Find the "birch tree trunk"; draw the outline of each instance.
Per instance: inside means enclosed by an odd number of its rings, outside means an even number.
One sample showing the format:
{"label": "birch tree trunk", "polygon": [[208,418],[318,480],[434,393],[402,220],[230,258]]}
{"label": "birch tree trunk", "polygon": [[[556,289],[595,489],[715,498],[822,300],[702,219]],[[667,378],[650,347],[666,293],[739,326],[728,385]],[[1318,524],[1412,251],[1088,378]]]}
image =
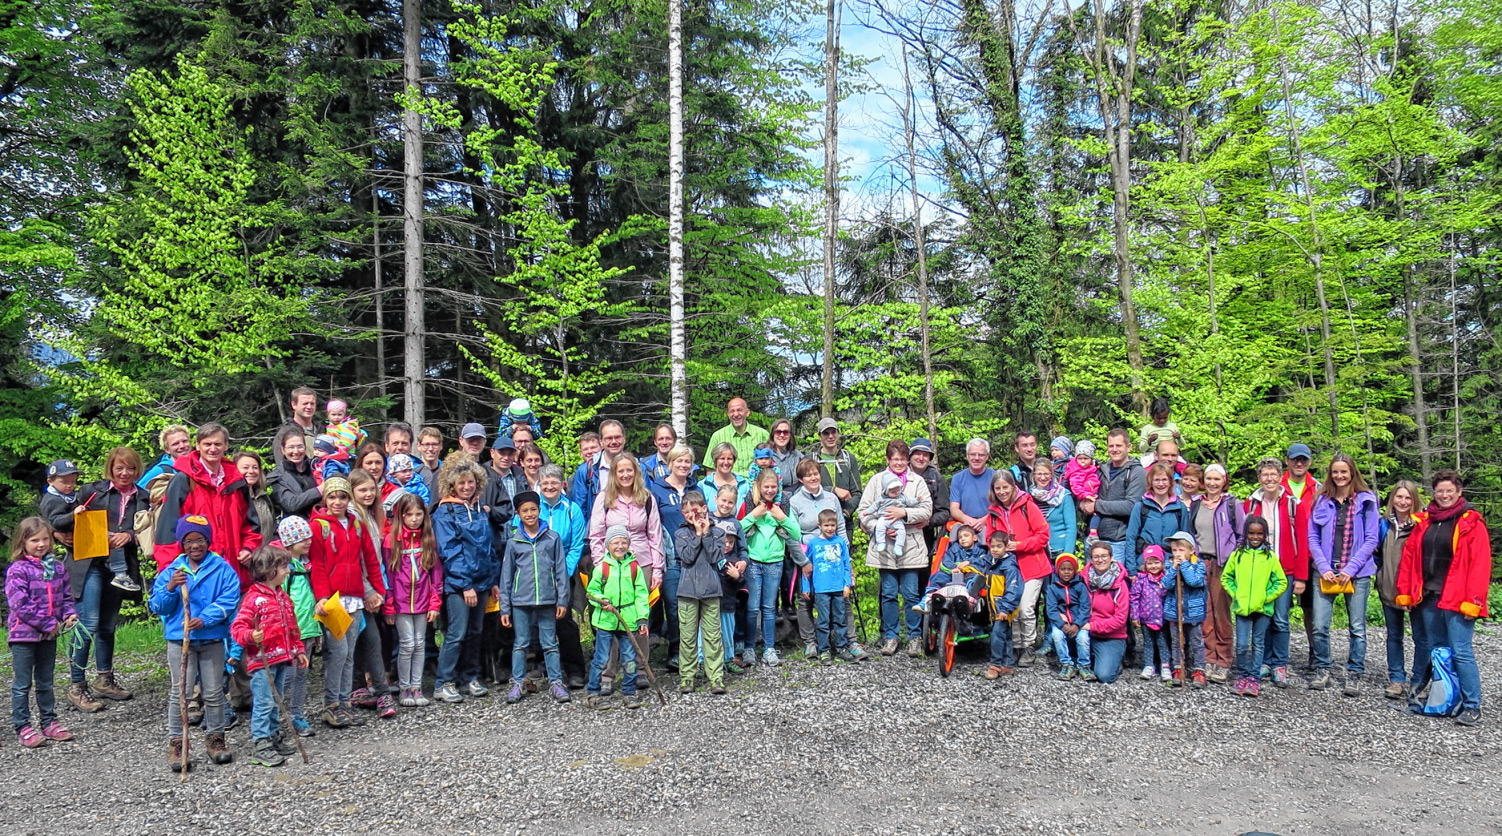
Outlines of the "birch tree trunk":
{"label": "birch tree trunk", "polygon": [[826,97],[824,143],[824,186],[826,210],[823,249],[824,293],[824,336],[821,416],[833,415],[833,382],[835,311],[835,252],[839,214],[838,161],[838,0],[828,0],[826,8]]}
{"label": "birch tree trunk", "polygon": [[685,264],[684,249],[685,206],[684,189],[683,90],[682,0],[669,0],[669,104],[670,126],[669,151],[669,273],[670,341],[670,396],[671,422],[680,439],[687,436],[687,399],[684,277]]}
{"label": "birch tree trunk", "polygon": [[[426,330],[424,323],[423,288],[424,249],[423,244],[423,145],[421,113],[407,107],[403,115],[404,175],[404,257],[405,279],[404,382],[405,421],[417,429],[425,423],[424,383],[426,367],[424,349]],[[406,95],[414,99],[421,95],[421,0],[403,0],[404,54],[403,62]]]}

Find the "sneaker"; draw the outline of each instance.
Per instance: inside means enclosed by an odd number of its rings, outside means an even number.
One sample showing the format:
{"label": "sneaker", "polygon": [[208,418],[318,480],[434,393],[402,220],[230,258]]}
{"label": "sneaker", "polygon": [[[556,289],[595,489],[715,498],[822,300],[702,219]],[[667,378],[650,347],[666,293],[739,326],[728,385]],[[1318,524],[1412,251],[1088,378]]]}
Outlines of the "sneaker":
{"label": "sneaker", "polygon": [[294,732],[300,737],[308,738],[316,736],[316,732],[311,723],[306,717],[294,717],[292,721]]}
{"label": "sneaker", "polygon": [[1210,682],[1223,683],[1227,681],[1229,677],[1229,673],[1228,669],[1216,665],[1207,667],[1206,677]]}
{"label": "sneaker", "polygon": [[1193,670],[1191,674],[1190,686],[1196,688],[1205,688],[1208,684],[1205,672],[1201,670]]}
{"label": "sneaker", "polygon": [[1271,670],[1270,665],[1264,664],[1260,666],[1257,678],[1259,681],[1268,679],[1271,674]]}
{"label": "sneaker", "polygon": [[1248,678],[1246,690],[1243,692],[1246,696],[1254,698],[1259,696],[1260,690],[1260,682],[1254,678]]}
{"label": "sneaker", "polygon": [[1162,664],[1159,669],[1159,676],[1162,681],[1166,683],[1171,682],[1175,674],[1171,667],[1166,664]]}
{"label": "sneaker", "polygon": [[1481,717],[1481,710],[1478,708],[1467,708],[1462,710],[1456,718],[1455,723],[1466,726],[1474,726],[1480,723]]}
{"label": "sneaker", "polygon": [[224,733],[211,733],[206,736],[206,744],[210,759],[215,765],[225,765],[233,762],[233,755],[228,748]]}
{"label": "sneaker", "polygon": [[910,611],[920,614],[928,614],[927,603],[927,598],[925,600],[912,606]]}
{"label": "sneaker", "polygon": [[191,769],[191,764],[187,763],[184,755],[183,738],[172,738],[169,743],[169,767],[173,773],[179,773],[185,769]]}
{"label": "sneaker", "polygon": [[465,687],[467,695],[478,698],[488,696],[490,690],[484,686],[476,679],[469,682]]}
{"label": "sneaker", "polygon": [[898,642],[896,638],[884,640],[879,649],[882,656],[892,656],[896,654],[898,647]]}
{"label": "sneaker", "polygon": [[860,658],[856,656],[852,650],[848,649],[839,649],[834,651],[832,657],[834,661],[849,663],[856,663],[860,661]]}
{"label": "sneaker", "polygon": [[1098,677],[1094,673],[1092,668],[1079,668],[1079,678],[1085,682],[1094,682],[1098,681]]}
{"label": "sneaker", "polygon": [[612,707],[603,695],[595,693],[587,695],[586,704],[589,708],[600,711],[607,711]]}
{"label": "sneaker", "polygon": [[815,659],[819,654],[817,645],[813,643],[805,644],[805,657],[809,659]]}
{"label": "sneaker", "polygon": [[414,688],[412,692],[414,701],[416,707],[426,707],[431,704],[431,700],[425,696],[421,688]]}
{"label": "sneaker", "polygon": [[1171,679],[1165,680],[1165,684],[1170,687],[1182,687],[1184,683],[1183,674],[1182,670],[1175,669],[1171,671]]}
{"label": "sneaker", "polygon": [[446,703],[455,704],[463,702],[464,697],[456,689],[452,683],[443,683],[435,689],[435,699],[439,700]]}
{"label": "sneaker", "polygon": [[91,689],[93,694],[103,698],[115,701],[129,701],[133,696],[131,692],[119,686],[112,672],[101,672],[96,677]]}
{"label": "sneaker", "polygon": [[284,756],[291,756],[297,754],[299,750],[295,744],[279,731],[271,740],[274,748],[280,754]]}
{"label": "sneaker", "polygon": [[329,706],[324,709],[321,718],[325,724],[331,728],[344,728],[350,725],[336,706]]}
{"label": "sneaker", "polygon": [[584,676],[576,673],[566,675],[565,680],[566,687],[571,690],[583,690],[586,686],[586,680]]}
{"label": "sneaker", "polygon": [[550,683],[548,693],[554,699],[555,703],[561,704],[571,702],[571,694],[562,682],[558,681],[554,681]]}
{"label": "sneaker", "polygon": [[116,574],[111,581],[111,586],[130,593],[138,593],[142,591],[141,585],[133,580],[128,574]]}
{"label": "sneaker", "polygon": [[768,648],[763,653],[761,659],[761,663],[770,667],[776,667],[780,665],[780,658],[774,648]]}
{"label": "sneaker", "polygon": [[872,658],[870,653],[864,649],[860,643],[852,641],[850,644],[849,651],[856,661],[860,662],[864,662],[868,661]]}
{"label": "sneaker", "polygon": [[382,719],[390,719],[396,717],[398,713],[396,703],[391,695],[389,693],[381,695],[377,700],[376,707],[378,717]]}
{"label": "sneaker", "polygon": [[818,662],[825,665],[831,665],[834,663],[835,659],[833,652],[827,651],[818,657]]}
{"label": "sneaker", "polygon": [[398,704],[403,707],[416,707],[416,702],[413,693],[413,689],[403,689],[398,700]]}
{"label": "sneaker", "polygon": [[1234,695],[1240,696],[1245,694],[1249,677],[1238,677],[1233,683],[1230,688],[1230,692]]}
{"label": "sneaker", "polygon": [[515,704],[521,701],[523,697],[524,689],[521,682],[512,682],[509,687],[505,699],[508,704]]}
{"label": "sneaker", "polygon": [[366,720],[360,715],[354,712],[351,706],[345,705],[338,709],[340,714],[349,726],[359,727],[366,725]]}
{"label": "sneaker", "polygon": [[70,741],[74,739],[74,735],[66,728],[60,724],[57,720],[53,720],[45,726],[41,731],[42,736],[48,740],[59,741]]}
{"label": "sneaker", "polygon": [[1324,690],[1330,687],[1332,683],[1332,678],[1328,670],[1321,670],[1316,672],[1315,676],[1308,685],[1309,690]]}
{"label": "sneaker", "polygon": [[922,639],[914,638],[909,640],[906,646],[906,653],[911,658],[919,658],[924,656]]}
{"label": "sneaker", "polygon": [[1271,674],[1274,686],[1278,688],[1287,688],[1289,684],[1290,678],[1288,668],[1284,666],[1273,668]]}
{"label": "sneaker", "polygon": [[682,681],[679,685],[678,690],[680,694],[690,694],[694,692],[694,686],[692,682]]}
{"label": "sneaker", "polygon": [[46,738],[31,725],[25,725],[17,732],[20,743],[24,747],[30,749],[38,748],[47,742]]}
{"label": "sneaker", "polygon": [[622,694],[622,706],[628,709],[637,709],[643,706],[643,702],[636,693]]}
{"label": "sneaker", "polygon": [[270,740],[264,738],[254,741],[254,748],[249,760],[252,764],[269,767],[276,767],[285,763],[285,757],[278,753]]}
{"label": "sneaker", "polygon": [[78,710],[87,713],[96,713],[104,709],[104,705],[92,697],[87,686],[82,683],[72,683],[67,693],[67,699]]}
{"label": "sneaker", "polygon": [[1407,693],[1407,687],[1405,682],[1389,682],[1383,693],[1385,698],[1390,699],[1403,699]]}
{"label": "sneaker", "polygon": [[1034,652],[1030,649],[1026,650],[1017,658],[1016,667],[1030,667],[1034,665],[1036,661]]}
{"label": "sneaker", "polygon": [[1058,679],[1062,681],[1067,681],[1073,679],[1077,671],[1074,665],[1067,664],[1062,666],[1057,676]]}
{"label": "sneaker", "polygon": [[1015,674],[1015,669],[1011,667],[1006,666],[988,665],[984,675],[987,680],[995,680],[1002,676],[1009,676]]}
{"label": "sneaker", "polygon": [[1154,668],[1150,665],[1145,665],[1140,674],[1140,678],[1143,680],[1149,680],[1153,679],[1155,672]]}
{"label": "sneaker", "polygon": [[711,683],[710,688],[710,693],[713,695],[726,695],[727,690],[723,683]]}
{"label": "sneaker", "polygon": [[1356,697],[1360,695],[1361,691],[1361,674],[1348,674],[1346,677],[1342,687],[1342,695],[1348,697]]}
{"label": "sneaker", "polygon": [[368,709],[375,708],[378,701],[368,688],[358,688],[351,692],[349,700],[351,706]]}
{"label": "sneaker", "polygon": [[754,668],[756,661],[755,653],[753,649],[746,649],[739,658],[740,660],[739,665],[742,669],[743,673]]}
{"label": "sneaker", "polygon": [[726,662],[725,668],[728,673],[736,675],[744,675],[747,670],[734,661]]}

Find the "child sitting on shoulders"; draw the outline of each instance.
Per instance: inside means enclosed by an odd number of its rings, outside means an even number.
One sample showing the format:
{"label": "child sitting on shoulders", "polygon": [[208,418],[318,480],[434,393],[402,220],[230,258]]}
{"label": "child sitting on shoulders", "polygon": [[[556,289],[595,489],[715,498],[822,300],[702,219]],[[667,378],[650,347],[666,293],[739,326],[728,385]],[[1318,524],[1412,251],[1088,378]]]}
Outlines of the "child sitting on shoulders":
{"label": "child sitting on shoulders", "polygon": [[1144,665],[1141,674],[1141,679],[1150,680],[1157,671],[1164,682],[1172,681],[1172,669],[1169,652],[1169,636],[1164,624],[1164,588],[1162,584],[1165,562],[1165,556],[1161,546],[1151,545],[1144,549],[1142,567],[1131,586],[1131,617],[1133,626],[1141,631],[1141,649]]}
{"label": "child sitting on shoulders", "polygon": [[[957,582],[964,584],[971,597],[975,598],[981,585],[992,568],[992,560],[986,547],[980,544],[977,532],[969,525],[961,524],[954,528],[951,542],[928,584],[920,601],[912,607],[914,611],[924,613],[933,612],[932,596],[944,587]],[[962,574],[968,568],[976,569],[977,573]],[[961,574],[963,579],[955,581],[955,574]]]}
{"label": "child sitting on shoulders", "polygon": [[[1016,619],[1024,588],[1024,584],[1013,548],[1016,543],[1009,532],[999,530],[993,533],[988,545],[988,556],[991,562],[990,607],[994,617],[990,639],[990,658],[985,677],[991,680],[1015,673],[1015,651],[1012,639],[1012,622]],[[1002,588],[998,591],[995,579],[999,577]]]}
{"label": "child sitting on shoulders", "polygon": [[541,439],[543,435],[539,420],[533,411],[528,400],[524,398],[516,398],[511,401],[506,409],[502,411],[498,424],[498,436],[511,436],[515,426],[525,425],[531,428],[534,439]]}
{"label": "child sitting on shoulders", "polygon": [[416,462],[411,455],[404,454],[397,454],[390,457],[388,464],[387,483],[416,496],[426,505],[432,505],[431,494],[424,480],[416,476]]}
{"label": "child sitting on shoulders", "polygon": [[[1091,599],[1088,587],[1080,572],[1079,560],[1074,554],[1062,553],[1055,560],[1055,570],[1045,590],[1045,604],[1050,641],[1061,666],[1058,678],[1066,681],[1078,674],[1083,681],[1095,681],[1096,677],[1091,667],[1089,623],[1091,612]],[[1070,653],[1071,642],[1076,652]]]}
{"label": "child sitting on shoulders", "polygon": [[[18,525],[12,538],[11,561],[5,576],[7,642],[11,652],[14,683],[11,690],[13,725],[21,744],[27,748],[37,748],[49,741],[69,741],[74,736],[58,722],[55,709],[54,682],[58,636],[70,629],[78,620],[67,569],[54,547],[52,527],[42,516],[24,518]],[[30,700],[34,687],[39,724],[30,723]]]}
{"label": "child sitting on shoulders", "polygon": [[368,439],[368,435],[361,427],[359,420],[349,417],[347,403],[338,399],[332,399],[326,403],[327,424],[325,434],[332,437],[346,452],[358,450]]}
{"label": "child sitting on shoulders", "polygon": [[819,535],[810,539],[805,547],[812,569],[812,577],[803,577],[801,583],[805,599],[812,598],[817,616],[815,632],[820,662],[831,665],[836,659],[846,662],[857,662],[849,649],[847,632],[844,628],[846,617],[845,609],[852,590],[853,568],[848,542],[838,533],[840,516],[830,508],[819,511]]}
{"label": "child sitting on shoulders", "polygon": [[351,469],[350,461],[351,455],[348,449],[341,446],[334,437],[325,434],[316,436],[312,453],[313,461],[312,469],[316,485],[321,486],[325,480],[334,477],[347,477]]}
{"label": "child sitting on shoulders", "polygon": [[245,649],[245,665],[250,678],[253,701],[250,725],[253,742],[252,763],[269,767],[283,765],[286,756],[297,752],[296,746],[288,741],[282,730],[280,717],[279,703],[283,701],[290,669],[306,669],[308,662],[293,602],[284,585],[290,574],[291,552],[274,546],[262,546],[249,557],[250,573],[255,582],[247,591],[230,628],[232,640]]}
{"label": "child sitting on shoulders", "polygon": [[638,662],[635,646],[627,633],[633,631],[643,639],[647,638],[648,599],[647,574],[629,552],[629,533],[623,525],[612,525],[605,533],[607,553],[595,569],[587,589],[587,597],[592,605],[591,624],[595,630],[595,647],[587,682],[587,705],[598,710],[606,710],[610,707],[601,694],[601,677],[615,646],[620,648],[622,705],[631,710],[643,705],[637,694]]}
{"label": "child sitting on shoulders", "polygon": [[1231,693],[1257,698],[1260,690],[1259,673],[1264,657],[1266,635],[1274,612],[1274,603],[1285,591],[1289,582],[1279,558],[1267,542],[1268,524],[1262,516],[1253,515],[1246,517],[1242,544],[1229,557],[1222,573],[1221,583],[1231,598],[1236,627],[1235,633],[1236,679]]}
{"label": "child sitting on shoulders", "polygon": [[[1204,671],[1204,646],[1202,626],[1206,613],[1206,567],[1199,561],[1196,542],[1190,533],[1179,531],[1168,538],[1172,552],[1171,562],[1165,569],[1161,583],[1164,590],[1164,626],[1175,631],[1175,637],[1169,643],[1173,668],[1171,686],[1183,686],[1183,664],[1186,654],[1190,673],[1190,684],[1197,689],[1208,685]],[[1177,634],[1177,625],[1180,612],[1183,616],[1183,635],[1181,640]],[[1183,588],[1182,601],[1177,589],[1181,579]]]}

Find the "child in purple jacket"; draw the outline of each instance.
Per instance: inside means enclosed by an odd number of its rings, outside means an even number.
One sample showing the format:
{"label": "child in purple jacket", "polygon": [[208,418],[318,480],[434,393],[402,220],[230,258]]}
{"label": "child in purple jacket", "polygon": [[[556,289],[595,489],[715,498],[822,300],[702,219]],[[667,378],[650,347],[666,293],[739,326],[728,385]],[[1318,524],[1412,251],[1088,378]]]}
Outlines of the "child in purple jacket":
{"label": "child in purple jacket", "polygon": [[[21,743],[25,748],[37,748],[49,740],[64,741],[73,739],[73,735],[57,721],[53,686],[58,636],[78,621],[66,568],[53,552],[53,529],[43,517],[33,516],[21,521],[16,529],[4,588],[8,607],[7,630],[15,677],[12,693],[12,721]],[[31,724],[29,700],[34,685],[41,730]]]}
{"label": "child in purple jacket", "polygon": [[1169,631],[1165,629],[1163,600],[1165,592],[1161,583],[1164,570],[1164,553],[1161,546],[1153,545],[1144,549],[1142,567],[1131,587],[1131,615],[1133,627],[1141,630],[1142,642],[1140,646],[1144,663],[1141,679],[1151,679],[1155,671],[1154,660],[1163,682],[1171,681],[1172,673],[1169,655]]}

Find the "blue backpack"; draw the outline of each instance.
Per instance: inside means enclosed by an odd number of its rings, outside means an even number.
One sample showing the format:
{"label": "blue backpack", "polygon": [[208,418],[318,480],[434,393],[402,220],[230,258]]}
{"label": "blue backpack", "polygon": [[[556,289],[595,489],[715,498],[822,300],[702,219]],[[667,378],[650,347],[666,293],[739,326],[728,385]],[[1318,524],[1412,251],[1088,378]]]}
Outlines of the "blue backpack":
{"label": "blue backpack", "polygon": [[1447,647],[1436,647],[1431,652],[1432,677],[1427,698],[1420,709],[1420,713],[1426,716],[1453,717],[1459,714],[1461,707],[1461,695],[1459,682],[1454,667],[1451,648]]}

